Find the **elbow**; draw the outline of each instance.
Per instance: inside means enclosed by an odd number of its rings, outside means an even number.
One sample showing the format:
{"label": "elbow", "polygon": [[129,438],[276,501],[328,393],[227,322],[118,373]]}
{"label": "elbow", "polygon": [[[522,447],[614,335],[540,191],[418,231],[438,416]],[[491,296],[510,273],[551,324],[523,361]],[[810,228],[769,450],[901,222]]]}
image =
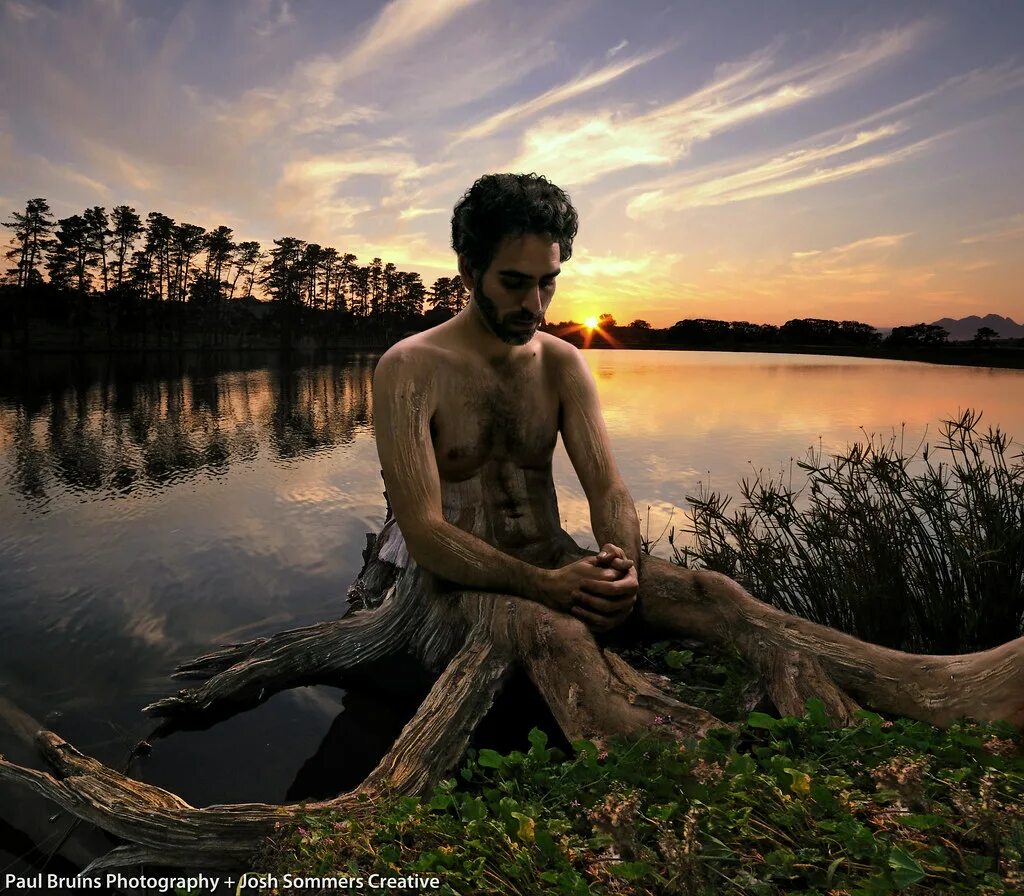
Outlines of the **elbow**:
{"label": "elbow", "polygon": [[409,555],[418,566],[432,573],[438,573],[436,561],[439,555],[438,544],[438,537],[442,523],[438,521],[425,521],[411,526],[406,530],[402,530],[405,537],[406,545]]}

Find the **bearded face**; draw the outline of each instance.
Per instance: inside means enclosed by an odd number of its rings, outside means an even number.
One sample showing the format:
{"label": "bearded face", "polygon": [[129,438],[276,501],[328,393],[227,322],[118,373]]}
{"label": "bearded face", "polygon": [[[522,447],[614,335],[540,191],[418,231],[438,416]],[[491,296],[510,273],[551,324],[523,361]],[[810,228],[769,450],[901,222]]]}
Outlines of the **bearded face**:
{"label": "bearded face", "polygon": [[543,319],[543,315],[536,317],[520,307],[503,315],[500,311],[497,302],[485,292],[482,277],[476,276],[472,300],[478,313],[492,333],[506,344],[518,346],[529,343]]}

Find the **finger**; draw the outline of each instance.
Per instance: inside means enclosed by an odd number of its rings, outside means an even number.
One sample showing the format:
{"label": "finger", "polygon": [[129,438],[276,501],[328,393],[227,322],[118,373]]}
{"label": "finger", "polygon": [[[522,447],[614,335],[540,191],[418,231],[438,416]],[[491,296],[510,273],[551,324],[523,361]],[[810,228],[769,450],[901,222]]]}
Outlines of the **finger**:
{"label": "finger", "polygon": [[585,610],[601,614],[605,616],[616,615],[622,612],[623,606],[621,601],[611,600],[591,594],[582,591],[577,597],[574,597],[574,606],[578,606]]}
{"label": "finger", "polygon": [[635,562],[627,558],[612,557],[603,561],[598,561],[595,556],[592,564],[598,568],[613,569],[620,571],[625,571],[635,566]]}
{"label": "finger", "polygon": [[634,574],[630,573],[613,581],[604,581],[593,579],[586,579],[580,585],[580,590],[602,597],[619,600],[626,596],[635,597],[638,591],[638,583]]}
{"label": "finger", "polygon": [[623,574],[618,571],[610,568],[602,567],[593,567],[589,570],[586,570],[582,580],[586,582],[597,581],[611,582],[620,579]]}
{"label": "finger", "polygon": [[606,632],[622,624],[628,617],[632,609],[610,616],[592,613],[581,608],[574,608],[570,613],[585,623],[594,632]]}
{"label": "finger", "polygon": [[638,590],[630,588],[614,588],[620,583],[595,583],[593,587],[589,586],[580,587],[579,595],[587,595],[615,603],[620,607],[628,603],[632,604],[636,599]]}
{"label": "finger", "polygon": [[597,555],[598,562],[606,562],[610,559],[618,558],[619,559],[626,559],[625,552],[617,546],[611,543],[606,543]]}
{"label": "finger", "polygon": [[571,611],[572,615],[584,622],[590,629],[597,631],[604,631],[614,626],[609,617],[607,617],[589,612],[578,607],[574,607]]}

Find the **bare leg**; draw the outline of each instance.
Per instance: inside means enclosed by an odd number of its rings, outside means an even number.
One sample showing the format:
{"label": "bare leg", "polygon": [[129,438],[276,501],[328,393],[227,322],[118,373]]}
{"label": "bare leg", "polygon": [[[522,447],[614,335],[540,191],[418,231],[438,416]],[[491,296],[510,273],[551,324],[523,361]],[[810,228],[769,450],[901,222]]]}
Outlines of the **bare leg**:
{"label": "bare leg", "polygon": [[792,680],[812,675],[801,663],[816,666],[841,689],[858,700],[877,709],[944,726],[964,716],[987,720],[1006,720],[1018,725],[1024,724],[1024,637],[985,651],[961,655],[914,655],[866,643],[849,635],[800,618],[759,601],[728,577],[714,572],[688,570],[655,557],[642,558],[639,612],[643,622],[658,631],[691,636],[719,645],[736,647],[766,678],[788,675]]}

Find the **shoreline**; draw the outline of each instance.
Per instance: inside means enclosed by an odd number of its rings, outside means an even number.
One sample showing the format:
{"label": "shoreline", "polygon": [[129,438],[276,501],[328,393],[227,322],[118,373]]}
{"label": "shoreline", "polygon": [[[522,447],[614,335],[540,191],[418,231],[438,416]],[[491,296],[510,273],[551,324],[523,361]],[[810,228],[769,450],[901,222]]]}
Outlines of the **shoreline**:
{"label": "shoreline", "polygon": [[[772,344],[768,345],[686,346],[660,342],[614,346],[606,343],[584,347],[575,340],[565,340],[583,350],[640,351],[665,351],[818,355],[836,357],[850,357],[1001,369],[1024,369],[1024,348],[1010,347],[980,348],[970,345],[892,349],[881,347],[799,345]],[[108,347],[104,346],[72,346],[60,344],[0,347],[0,359],[23,358],[34,356],[103,356],[119,357],[143,354],[178,355],[232,355],[253,353],[318,354],[341,352],[383,352],[393,344],[370,341],[324,345],[298,344],[285,351],[275,344],[235,346],[163,345]]]}

